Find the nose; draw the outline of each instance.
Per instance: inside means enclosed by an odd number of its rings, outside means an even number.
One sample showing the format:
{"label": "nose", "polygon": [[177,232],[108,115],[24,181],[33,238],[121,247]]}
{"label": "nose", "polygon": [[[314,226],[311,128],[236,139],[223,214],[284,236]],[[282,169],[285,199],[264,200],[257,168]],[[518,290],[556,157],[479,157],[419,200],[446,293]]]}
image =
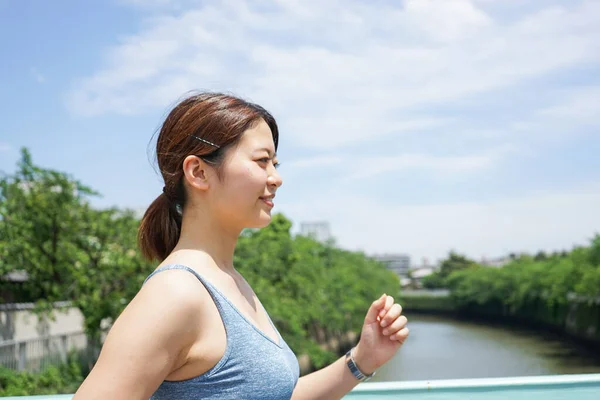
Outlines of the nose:
{"label": "nose", "polygon": [[268,181],[267,182],[269,186],[273,187],[278,188],[282,185],[283,181],[281,176],[275,167],[272,167],[270,173],[268,177]]}

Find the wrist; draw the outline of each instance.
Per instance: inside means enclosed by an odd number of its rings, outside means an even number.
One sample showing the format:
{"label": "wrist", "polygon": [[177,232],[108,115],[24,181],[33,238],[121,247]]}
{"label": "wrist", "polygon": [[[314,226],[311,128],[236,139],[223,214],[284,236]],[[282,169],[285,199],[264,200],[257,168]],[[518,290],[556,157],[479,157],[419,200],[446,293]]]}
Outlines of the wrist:
{"label": "wrist", "polygon": [[376,371],[377,367],[369,362],[369,357],[365,353],[361,351],[360,347],[360,343],[353,348],[352,355],[356,365],[363,374],[367,375],[371,375]]}

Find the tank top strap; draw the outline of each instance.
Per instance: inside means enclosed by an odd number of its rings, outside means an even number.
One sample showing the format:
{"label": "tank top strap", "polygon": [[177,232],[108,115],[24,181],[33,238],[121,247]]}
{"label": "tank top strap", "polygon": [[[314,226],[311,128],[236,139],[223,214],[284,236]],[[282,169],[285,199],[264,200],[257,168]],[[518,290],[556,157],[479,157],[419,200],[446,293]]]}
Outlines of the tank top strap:
{"label": "tank top strap", "polygon": [[268,336],[246,317],[238,309],[226,296],[197,272],[191,268],[181,264],[167,264],[157,269],[148,276],[144,282],[144,284],[153,276],[162,271],[178,269],[187,271],[191,273],[205,286],[212,298],[221,316],[228,335],[228,340],[232,340],[236,343],[238,338],[242,338],[242,343],[244,334],[249,330],[254,331],[267,340],[276,346],[280,348],[282,347],[283,338],[275,326],[267,312],[269,322],[276,334],[276,341]]}
{"label": "tank top strap", "polygon": [[168,264],[158,268],[149,275],[142,284],[142,286],[152,277],[158,273],[169,270],[184,270],[193,274],[205,287],[211,296],[226,325],[231,321],[231,315],[230,304],[226,297],[213,285],[195,270],[185,265],[179,264]]}

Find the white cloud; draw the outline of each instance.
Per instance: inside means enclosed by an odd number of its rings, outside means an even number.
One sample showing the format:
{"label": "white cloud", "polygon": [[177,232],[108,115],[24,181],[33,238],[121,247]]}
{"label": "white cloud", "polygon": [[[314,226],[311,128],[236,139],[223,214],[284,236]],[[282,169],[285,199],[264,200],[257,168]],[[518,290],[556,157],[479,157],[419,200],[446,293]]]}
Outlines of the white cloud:
{"label": "white cloud", "polygon": [[440,124],[440,119],[423,112],[424,107],[450,105],[453,101],[505,87],[567,67],[600,60],[600,3],[591,1],[544,9],[508,23],[500,23],[476,3],[466,0],[414,0],[395,5],[378,2],[377,7],[361,1],[344,1],[312,2],[313,3],[280,1],[204,3],[176,15],[154,16],[145,22],[146,29],[110,49],[104,68],[75,83],[67,99],[73,112],[89,115],[108,113],[137,113],[156,108],[164,109],[183,93],[192,88],[229,90],[265,104],[286,125],[295,144],[315,148],[349,145],[370,139],[375,135],[391,135],[405,131],[431,129]]}
{"label": "white cloud", "polygon": [[422,31],[432,38],[441,42],[451,42],[463,37],[476,31],[483,27],[489,27],[493,23],[491,18],[469,1],[457,0],[446,0],[442,2],[434,0],[408,0],[405,4],[406,12],[411,15],[416,30]]}
{"label": "white cloud", "polygon": [[13,148],[9,144],[0,142],[0,152],[4,152],[9,151]]}
{"label": "white cloud", "polygon": [[407,171],[425,171],[442,180],[455,179],[458,175],[465,179],[472,173],[479,173],[499,164],[509,155],[519,151],[512,146],[505,145],[472,154],[457,156],[450,156],[421,153],[404,153],[392,155],[386,155],[386,151],[379,149],[379,154],[371,156],[333,153],[295,159],[285,163],[286,170],[292,173],[309,169],[317,169],[328,168],[328,175],[335,176],[333,186],[342,185],[362,179],[371,178],[376,176]]}
{"label": "white cloud", "polygon": [[[308,168],[339,167],[342,172],[341,176],[335,180],[338,185],[389,173],[410,170],[424,170],[440,177],[447,178],[459,174],[480,171],[492,165],[495,160],[489,155],[457,156],[435,156],[428,154],[402,154],[395,156],[373,156],[369,157],[353,156],[341,156],[332,154],[305,158],[285,163],[286,168],[293,168],[295,172],[301,171]],[[329,174],[333,173],[329,169]]]}
{"label": "white cloud", "polygon": [[369,178],[386,173],[397,172],[405,170],[425,170],[445,177],[459,173],[464,175],[469,172],[480,171],[490,166],[493,161],[492,157],[485,155],[478,155],[458,157],[452,156],[442,156],[438,157],[426,154],[404,154],[397,156],[360,158],[353,161],[358,171],[343,178],[341,182],[346,182]]}
{"label": "white cloud", "polygon": [[567,120],[572,123],[600,123],[599,117],[600,115],[600,86],[584,86],[586,87],[564,90],[559,93],[560,99],[556,105],[541,109],[536,114],[543,118],[550,118],[554,120]]}
{"label": "white cloud", "polygon": [[474,258],[501,256],[512,252],[545,250],[549,251],[567,249],[575,245],[586,245],[595,232],[600,233],[600,185],[591,184],[583,188],[557,192],[537,192],[521,196],[485,202],[444,203],[423,205],[406,205],[382,204],[381,200],[354,193],[350,196],[337,190],[322,194],[319,198],[324,201],[282,205],[284,212],[295,221],[328,220],[338,243],[344,248],[365,250],[370,253],[379,252],[406,252],[412,256],[414,262],[419,263],[422,257],[428,257],[430,261],[445,257],[450,249],[455,249]]}
{"label": "white cloud", "polygon": [[[500,170],[511,161],[535,160],[538,171],[548,167],[535,157],[554,136],[566,141],[580,129],[598,123],[600,95],[597,85],[573,89],[571,79],[561,81],[555,76],[584,67],[600,65],[600,1],[512,1],[492,4],[489,0],[409,0],[402,2],[261,0],[251,1],[196,2],[185,0],[120,0],[139,9],[145,16],[142,30],[107,49],[104,63],[99,69],[74,82],[66,100],[71,111],[83,115],[161,113],[189,89],[226,90],[260,103],[275,113],[292,155],[281,160],[298,190],[289,194],[296,203],[283,204],[283,210],[295,221],[328,219],[342,246],[377,251],[407,251],[415,257],[442,257],[453,247],[473,257],[501,255],[513,251],[564,248],[575,241],[584,242],[599,225],[600,187],[590,184],[587,189],[514,195],[528,185],[520,180],[513,191],[509,183],[522,177],[505,177]],[[389,199],[364,194],[357,182],[376,177],[386,181],[382,186],[394,186],[393,178],[402,173],[408,187],[422,184],[416,179],[408,183],[409,175],[433,177],[446,184],[459,180],[473,180],[469,188],[474,194],[492,168],[512,197],[485,202],[451,203],[443,200],[443,189],[433,187],[437,204],[417,205],[395,204]],[[529,177],[526,162],[510,165]],[[577,76],[577,81],[588,82],[598,78]],[[515,154],[530,156],[520,160],[510,159]]]}
{"label": "white cloud", "polygon": [[547,91],[546,102],[551,105],[542,106],[532,110],[526,118],[508,124],[505,130],[505,136],[509,133],[515,138],[521,136],[534,141],[538,143],[565,142],[579,135],[586,134],[593,135],[600,124],[600,86],[590,85],[586,86]]}
{"label": "white cloud", "polygon": [[[374,107],[368,111],[369,115],[362,115],[366,110],[362,107],[357,107],[349,105],[339,106],[332,105],[328,113],[323,115],[321,111],[315,111],[314,115],[291,116],[284,122],[294,137],[296,143],[302,146],[320,149],[332,149],[367,140],[371,141],[388,136],[396,136],[408,134],[413,134],[442,126],[451,119],[433,118],[396,117],[393,121],[384,115],[386,110],[378,110]],[[377,123],[377,121],[389,121],[386,123]]]}

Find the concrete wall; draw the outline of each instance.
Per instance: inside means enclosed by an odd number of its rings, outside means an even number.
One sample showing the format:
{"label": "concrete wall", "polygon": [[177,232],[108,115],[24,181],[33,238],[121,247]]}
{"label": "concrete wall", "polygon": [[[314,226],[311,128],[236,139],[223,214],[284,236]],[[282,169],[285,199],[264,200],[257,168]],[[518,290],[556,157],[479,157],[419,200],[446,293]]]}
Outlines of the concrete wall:
{"label": "concrete wall", "polygon": [[[40,318],[32,312],[33,304],[29,303],[19,303],[15,304],[0,304],[0,342],[13,341],[17,342],[34,339],[78,333],[83,331],[84,323],[83,316],[77,308],[71,307],[59,312],[55,312],[55,320]],[[337,334],[328,338],[323,329],[315,334],[320,348],[341,355],[357,342],[359,335],[355,332],[349,332]],[[25,369],[26,364],[33,358],[38,357],[40,354],[29,354],[29,348],[23,347],[21,352],[16,347],[8,349],[9,355],[0,352],[0,365],[4,365],[9,361],[15,364],[15,369]],[[299,354],[298,358],[302,375],[306,374],[316,369],[307,354]],[[69,339],[68,347],[74,346],[82,349],[86,344],[85,337],[74,337]],[[57,306],[67,306],[69,303],[56,303]],[[58,342],[59,347],[64,346]],[[20,367],[16,367],[18,363]]]}
{"label": "concrete wall", "polygon": [[[27,340],[50,336],[81,332],[83,331],[83,316],[77,308],[70,307],[63,311],[55,311],[54,320],[45,317],[40,318],[32,312],[33,304],[29,303],[18,303],[16,304],[4,304],[0,305],[0,342],[10,340],[18,341]],[[68,305],[68,303],[57,303],[57,306],[63,306]]]}

